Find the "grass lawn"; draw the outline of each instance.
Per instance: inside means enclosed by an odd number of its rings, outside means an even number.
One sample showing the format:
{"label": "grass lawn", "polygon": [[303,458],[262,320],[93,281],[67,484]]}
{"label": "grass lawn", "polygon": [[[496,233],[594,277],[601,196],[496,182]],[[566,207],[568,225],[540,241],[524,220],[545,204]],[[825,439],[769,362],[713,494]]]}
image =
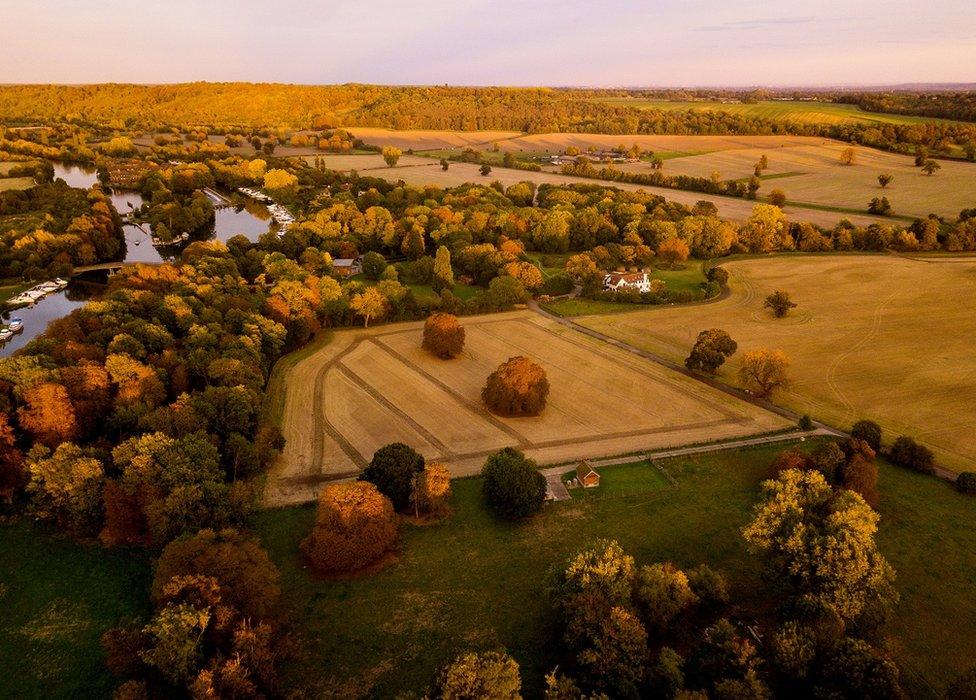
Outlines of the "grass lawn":
{"label": "grass lawn", "polygon": [[22,291],[30,287],[30,285],[24,284],[18,280],[14,279],[8,279],[4,280],[0,280],[0,304],[4,303],[9,299],[18,294]]}
{"label": "grass lawn", "polygon": [[[739,532],[749,518],[759,484],[778,446],[674,459],[663,463],[678,483],[671,488],[656,470],[640,464],[600,468],[602,487],[575,494],[571,501],[550,505],[539,516],[517,525],[497,521],[482,507],[478,478],[454,481],[453,516],[437,525],[403,527],[400,557],[393,565],[373,575],[349,581],[323,582],[311,577],[297,557],[297,545],[310,529],[315,511],[311,505],[264,512],[255,517],[255,526],[283,574],[285,602],[297,629],[299,655],[285,671],[289,681],[310,683],[316,677],[329,676],[312,694],[389,697],[402,690],[420,691],[434,678],[437,668],[463,649],[505,647],[521,664],[527,697],[539,694],[543,675],[555,665],[545,588],[546,574],[585,543],[597,537],[614,537],[641,562],[669,560],[686,567],[705,562],[724,570],[732,582],[735,600],[744,607],[764,608],[760,565],[747,551]],[[976,527],[972,515],[976,500],[957,494],[943,482],[881,464],[881,548],[896,569],[902,598],[889,632],[897,637],[893,645],[910,696],[935,696],[952,676],[972,664],[971,651],[976,643],[976,600],[971,591],[976,571]]]}
{"label": "grass lawn", "polygon": [[107,550],[96,545],[80,545],[70,540],[55,537],[27,520],[0,524],[0,658],[2,662],[0,696],[14,698],[109,697],[116,682],[105,668],[99,638],[107,628],[147,615],[149,606],[147,592],[150,576],[148,557],[122,549]]}
{"label": "grass lawn", "polygon": [[0,192],[11,190],[25,190],[35,186],[35,182],[33,178],[29,177],[14,177],[12,178],[0,178]]}

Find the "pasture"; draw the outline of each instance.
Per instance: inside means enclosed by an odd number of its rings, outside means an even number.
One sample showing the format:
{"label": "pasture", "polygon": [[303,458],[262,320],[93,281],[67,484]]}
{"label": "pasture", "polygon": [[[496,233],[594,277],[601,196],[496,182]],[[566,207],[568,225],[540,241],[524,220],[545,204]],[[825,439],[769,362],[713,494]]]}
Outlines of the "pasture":
{"label": "pasture", "polygon": [[[395,168],[387,167],[380,155],[326,155],[305,157],[311,164],[317,156],[331,169],[342,171],[356,170],[360,175],[379,178],[419,187],[430,186],[445,188],[471,183],[488,185],[496,180],[506,187],[521,181],[529,181],[539,185],[548,183],[554,185],[582,184],[590,186],[600,184],[599,180],[566,175],[556,172],[537,172],[495,167],[487,177],[480,174],[478,164],[451,162],[448,171],[442,170],[437,160],[426,157],[403,155]],[[630,191],[642,190],[691,207],[701,199],[715,203],[721,217],[742,222],[750,216],[755,203],[741,198],[710,195],[704,193],[623,183],[604,183],[608,186]],[[862,226],[887,219],[867,215],[842,213],[795,206],[786,206],[783,211],[793,220],[806,221],[830,228],[846,217]]]}
{"label": "pasture", "polygon": [[[976,390],[976,361],[971,342],[976,335],[976,323],[969,300],[976,298],[976,258],[922,257],[913,259],[891,255],[786,255],[722,262],[732,275],[730,296],[714,303],[693,306],[656,308],[624,314],[581,316],[579,323],[680,362],[685,358],[701,329],[724,328],[739,345],[740,352],[721,369],[719,378],[731,384],[737,384],[738,355],[757,346],[783,350],[790,359],[791,388],[775,397],[776,402],[845,429],[861,418],[871,418],[883,426],[887,441],[901,434],[912,435],[933,450],[941,466],[955,471],[976,470],[976,412],[972,409]],[[786,318],[776,319],[763,306],[764,297],[776,290],[787,290],[798,305]]]}
{"label": "pasture", "polygon": [[[461,319],[467,335],[463,354],[452,361],[439,360],[420,349],[422,323],[409,323],[333,332],[294,361],[286,357],[274,377],[270,391],[287,445],[270,475],[265,495],[266,504],[277,505],[312,500],[325,481],[357,474],[381,446],[400,440],[432,459],[446,463],[455,477],[478,473],[488,455],[506,446],[517,446],[529,456],[544,464],[751,435],[790,427],[785,419],[532,313],[525,311]],[[510,356],[530,356],[545,369],[551,386],[547,409],[538,417],[504,418],[488,413],[479,396],[487,376]]]}
{"label": "pasture", "polygon": [[599,102],[645,110],[721,112],[739,115],[749,118],[822,124],[867,123],[880,125],[891,124],[913,124],[929,122],[948,122],[948,120],[917,116],[871,112],[860,109],[857,105],[813,101],[769,100],[752,103],[731,103],[716,101],[676,101],[645,99],[626,97],[596,98]]}
{"label": "pasture", "polygon": [[[677,482],[671,487],[646,463],[600,468],[602,486],[549,506],[525,523],[513,524],[496,520],[482,505],[479,478],[453,481],[452,516],[437,524],[421,526],[404,523],[398,561],[374,576],[329,583],[314,579],[298,557],[298,544],[311,528],[315,508],[303,506],[259,512],[255,526],[282,574],[285,609],[294,622],[297,654],[285,670],[286,679],[312,684],[306,695],[317,697],[393,697],[406,690],[421,694],[440,666],[462,651],[505,647],[521,665],[525,697],[541,696],[544,675],[556,665],[551,617],[545,593],[546,575],[570,554],[597,537],[615,538],[641,563],[669,560],[684,568],[705,562],[729,576],[734,599],[745,614],[768,609],[760,563],[750,556],[741,537],[768,466],[780,445],[666,460],[663,465]],[[971,592],[976,569],[976,529],[972,517],[973,499],[956,493],[943,482],[880,463],[880,548],[895,568],[901,600],[888,629],[909,697],[938,698],[951,678],[970,666],[976,638],[976,601]]]}

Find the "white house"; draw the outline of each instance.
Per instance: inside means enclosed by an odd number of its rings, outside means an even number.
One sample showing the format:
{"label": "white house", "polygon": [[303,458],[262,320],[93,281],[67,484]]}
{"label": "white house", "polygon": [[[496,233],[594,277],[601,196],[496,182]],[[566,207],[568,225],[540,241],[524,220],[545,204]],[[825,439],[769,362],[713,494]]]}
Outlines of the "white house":
{"label": "white house", "polygon": [[646,272],[629,273],[611,272],[604,277],[604,289],[608,291],[615,291],[634,290],[641,293],[651,292],[651,280]]}

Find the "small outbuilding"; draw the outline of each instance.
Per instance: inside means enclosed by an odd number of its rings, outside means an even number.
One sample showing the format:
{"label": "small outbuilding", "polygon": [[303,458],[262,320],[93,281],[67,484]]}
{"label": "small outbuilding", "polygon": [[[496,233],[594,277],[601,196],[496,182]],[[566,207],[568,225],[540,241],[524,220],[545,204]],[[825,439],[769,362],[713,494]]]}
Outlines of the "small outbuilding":
{"label": "small outbuilding", "polygon": [[343,277],[350,277],[362,273],[362,259],[358,257],[356,258],[338,258],[333,261],[333,270],[336,275]]}
{"label": "small outbuilding", "polygon": [[586,488],[598,487],[600,484],[600,476],[587,461],[582,461],[577,465],[576,472],[576,478],[580,485]]}

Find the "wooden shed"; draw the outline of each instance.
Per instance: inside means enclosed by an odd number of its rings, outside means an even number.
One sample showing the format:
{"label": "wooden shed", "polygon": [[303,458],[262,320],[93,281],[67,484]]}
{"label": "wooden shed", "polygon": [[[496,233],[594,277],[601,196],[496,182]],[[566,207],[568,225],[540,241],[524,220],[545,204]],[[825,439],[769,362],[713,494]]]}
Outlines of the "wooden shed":
{"label": "wooden shed", "polygon": [[600,476],[587,461],[582,461],[577,465],[576,472],[576,477],[579,483],[585,488],[598,487],[600,484]]}

